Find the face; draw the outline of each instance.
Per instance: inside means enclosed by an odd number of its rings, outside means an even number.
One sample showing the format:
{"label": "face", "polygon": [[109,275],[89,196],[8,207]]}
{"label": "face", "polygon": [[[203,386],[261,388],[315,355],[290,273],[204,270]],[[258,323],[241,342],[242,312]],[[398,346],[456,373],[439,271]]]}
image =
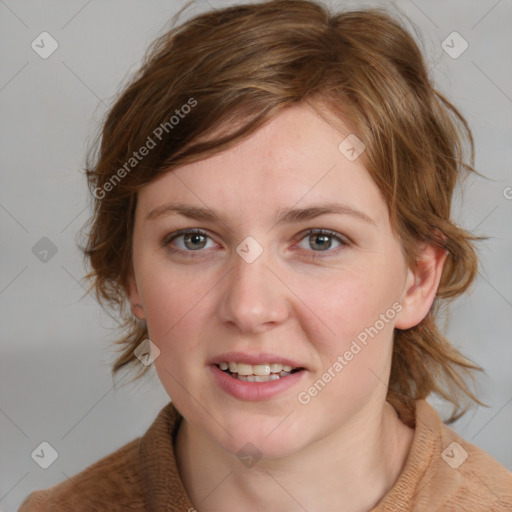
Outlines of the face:
{"label": "face", "polygon": [[[411,281],[399,243],[392,231],[385,202],[359,157],[352,162],[338,148],[349,132],[327,122],[309,106],[290,107],[236,147],[199,162],[187,164],[154,180],[140,191],[136,210],[133,243],[134,276],[130,293],[131,303],[141,303],[136,315],[147,321],[149,336],[160,352],[154,363],[163,386],[188,423],[229,453],[235,454],[250,442],[266,457],[280,457],[298,451],[350,425],[367,412],[380,410],[385,400],[391,360],[393,330],[405,313],[401,302]],[[327,204],[335,208],[330,213],[319,209]],[[257,380],[242,373],[264,374]]]}

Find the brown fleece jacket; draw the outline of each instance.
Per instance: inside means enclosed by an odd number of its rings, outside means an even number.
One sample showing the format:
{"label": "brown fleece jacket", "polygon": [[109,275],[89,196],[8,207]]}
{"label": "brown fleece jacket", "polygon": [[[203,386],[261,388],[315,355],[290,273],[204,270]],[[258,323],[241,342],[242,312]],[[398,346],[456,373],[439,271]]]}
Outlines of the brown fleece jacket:
{"label": "brown fleece jacket", "polygon": [[[98,461],[76,475],[48,489],[32,492],[20,506],[19,512],[89,512],[98,511],[119,512],[123,511],[182,512],[195,511],[178,473],[173,444],[182,417],[170,402],[161,411],[145,434]],[[484,512],[512,512],[512,473],[479,448],[467,442],[444,424],[435,410],[423,399],[416,402],[416,410],[409,422],[415,429],[414,439],[404,467],[395,484],[370,512],[436,512]]]}

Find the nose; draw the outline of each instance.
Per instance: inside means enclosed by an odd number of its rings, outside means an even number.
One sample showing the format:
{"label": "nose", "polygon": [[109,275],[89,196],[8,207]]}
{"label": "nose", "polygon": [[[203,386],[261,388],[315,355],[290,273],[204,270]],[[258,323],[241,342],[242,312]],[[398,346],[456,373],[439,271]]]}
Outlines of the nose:
{"label": "nose", "polygon": [[285,280],[273,269],[277,266],[270,261],[266,250],[254,261],[248,262],[236,253],[233,254],[233,262],[231,270],[225,278],[225,285],[220,302],[220,318],[225,322],[236,326],[241,332],[263,332],[286,321],[290,312],[290,291],[283,282]]}

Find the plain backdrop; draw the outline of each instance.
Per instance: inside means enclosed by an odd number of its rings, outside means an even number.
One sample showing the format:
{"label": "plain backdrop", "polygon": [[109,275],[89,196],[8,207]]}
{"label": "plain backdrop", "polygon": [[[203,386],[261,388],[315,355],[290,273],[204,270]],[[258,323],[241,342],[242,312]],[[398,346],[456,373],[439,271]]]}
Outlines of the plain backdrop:
{"label": "plain backdrop", "polygon": [[[154,373],[138,384],[122,386],[124,376],[115,387],[109,371],[113,358],[114,324],[89,294],[84,297],[84,266],[76,242],[77,233],[89,215],[86,184],[82,170],[86,149],[120,86],[137,67],[149,43],[164,30],[183,3],[169,0],[82,0],[78,1],[0,0],[0,159],[1,177],[0,200],[1,246],[0,298],[1,331],[0,406],[0,511],[13,511],[30,491],[56,484],[143,433],[169,399]],[[491,0],[423,1],[402,0],[394,2],[329,2],[335,9],[379,5],[400,16],[407,16],[419,32],[432,78],[468,119],[476,138],[476,166],[487,178],[470,177],[457,192],[452,216],[463,227],[491,239],[480,244],[481,269],[470,294],[454,302],[446,322],[446,335],[463,353],[486,369],[478,378],[478,393],[490,408],[477,407],[454,425],[455,430],[512,470],[512,276],[510,270],[512,242],[512,86],[512,2]],[[30,455],[45,441],[55,449],[59,458],[47,469],[42,469]],[[47,31],[59,47],[44,59],[31,46]],[[236,3],[199,0],[185,12],[182,21],[199,12]],[[448,41],[452,57],[443,48],[443,41]],[[52,40],[45,39],[48,52]],[[467,44],[467,50],[453,58]]]}

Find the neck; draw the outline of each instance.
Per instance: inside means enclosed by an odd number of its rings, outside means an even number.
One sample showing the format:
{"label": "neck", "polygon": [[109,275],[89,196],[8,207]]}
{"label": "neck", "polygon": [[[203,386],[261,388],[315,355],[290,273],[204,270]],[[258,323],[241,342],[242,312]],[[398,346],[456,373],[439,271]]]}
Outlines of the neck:
{"label": "neck", "polygon": [[411,445],[414,431],[401,422],[392,406],[386,402],[380,410],[372,415],[366,415],[302,450],[280,459],[262,459],[250,467],[244,466],[237,457],[228,453],[184,419],[178,433],[176,444],[176,455],[179,471],[185,487],[198,512],[207,512],[232,508],[252,512],[264,510],[282,510],[293,511],[316,510],[347,512],[361,512],[370,510],[394,484],[402,469]]}

